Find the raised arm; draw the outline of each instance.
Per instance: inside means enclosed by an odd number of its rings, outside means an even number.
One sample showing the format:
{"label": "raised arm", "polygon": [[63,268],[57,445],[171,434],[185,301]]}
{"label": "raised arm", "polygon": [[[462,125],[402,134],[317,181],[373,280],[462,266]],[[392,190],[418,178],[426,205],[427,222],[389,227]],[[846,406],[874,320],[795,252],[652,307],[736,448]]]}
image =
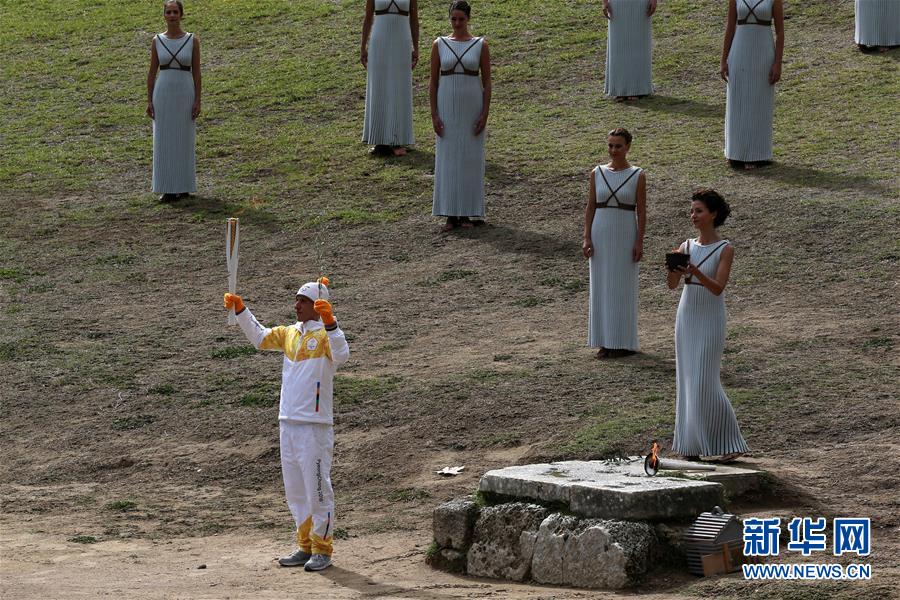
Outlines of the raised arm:
{"label": "raised arm", "polygon": [[591,233],[593,219],[596,211],[596,197],[595,178],[596,170],[592,170],[589,177],[589,192],[588,201],[585,209],[584,230],[583,244],[582,247],[584,257],[588,258],[592,257],[594,252]]}
{"label": "raised arm", "polygon": [[156,38],[155,35],[151,43],[151,57],[149,70],[147,78],[147,106],[146,113],[151,119],[155,119],[155,110],[153,104],[153,93],[159,65],[159,61],[156,46]]}
{"label": "raised arm", "polygon": [[775,27],[776,38],[775,45],[775,53],[774,60],[769,75],[769,83],[773,85],[779,81],[781,77],[783,51],[784,47],[784,13],[782,0],[775,0],[773,4],[773,19]]}
{"label": "raised arm", "polygon": [[440,77],[440,63],[439,40],[436,39],[432,44],[430,62],[429,98],[432,122],[434,131],[439,137],[443,135],[444,125],[439,115],[437,98],[438,88]]}
{"label": "raised arm", "polygon": [[319,299],[314,302],[315,311],[319,314],[329,339],[333,366],[337,368],[348,360],[349,356],[349,347],[345,337],[336,320],[333,313],[333,307],[327,300]]}
{"label": "raised arm", "polygon": [[417,4],[417,0],[411,0],[410,3],[409,20],[413,47],[412,52],[412,68],[414,68],[417,64],[419,56],[419,22]]}
{"label": "raised arm", "polygon": [[632,253],[632,257],[634,262],[640,261],[643,255],[643,242],[645,233],[646,219],[646,180],[644,171],[642,170],[638,177],[636,200],[637,235],[635,241]]}
{"label": "raised arm", "polygon": [[737,24],[737,15],[736,0],[728,0],[728,10],[726,20],[726,27],[722,53],[720,64],[720,75],[724,81],[728,81],[728,58],[734,37]]}
{"label": "raised arm", "polygon": [[201,83],[202,81],[201,76],[200,43],[195,34],[193,40],[192,61],[191,70],[195,91],[195,98],[192,110],[192,118],[195,119],[199,116],[201,108]]}
{"label": "raised arm", "polygon": [[364,21],[362,30],[360,60],[361,63],[366,69],[368,60],[367,55],[367,46],[374,16],[374,0],[366,0]]}
{"label": "raised arm", "polygon": [[263,327],[251,312],[244,304],[241,297],[235,294],[226,293],[223,300],[223,304],[226,309],[234,309],[238,323],[250,343],[256,348],[262,350],[274,350],[283,351],[286,328],[281,326],[270,328]]}
{"label": "raised arm", "polygon": [[491,78],[490,59],[488,45],[486,40],[482,40],[482,46],[480,58],[480,66],[483,89],[483,106],[482,111],[475,125],[475,136],[480,135],[485,128],[488,118],[491,100],[492,89],[491,88]]}

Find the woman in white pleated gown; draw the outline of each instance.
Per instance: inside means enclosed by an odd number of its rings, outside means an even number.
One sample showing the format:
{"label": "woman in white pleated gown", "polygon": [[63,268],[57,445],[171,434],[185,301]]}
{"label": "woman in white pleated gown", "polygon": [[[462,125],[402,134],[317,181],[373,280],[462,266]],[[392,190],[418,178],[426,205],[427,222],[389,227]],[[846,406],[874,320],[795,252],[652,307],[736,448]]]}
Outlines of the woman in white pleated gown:
{"label": "woman in white pleated gown", "polygon": [[467,229],[473,227],[472,218],[482,219],[485,214],[484,191],[484,140],[491,99],[491,78],[489,53],[487,43],[483,37],[474,37],[469,32],[468,27],[471,9],[466,1],[455,1],[450,4],[449,15],[453,33],[434,40],[431,52],[431,71],[429,94],[433,126],[436,136],[433,205],[432,215],[448,218],[441,231],[448,231],[458,226]]}
{"label": "woman in white pleated gown", "polygon": [[147,114],[153,121],[153,154],[152,187],[153,192],[162,194],[160,201],[170,201],[196,191],[195,120],[200,112],[201,84],[200,61],[200,44],[195,35],[184,31],[180,26],[183,15],[183,4],[179,1],[170,0],[164,4],[164,15],[167,27],[166,32],[154,36],[151,48],[151,59],[147,82],[148,99]]}
{"label": "woman in white pleated gown", "polygon": [[900,0],[855,0],[855,42],[862,51],[877,50],[884,53],[891,47],[900,46]]}
{"label": "woman in white pleated gown", "polygon": [[589,196],[585,214],[583,253],[589,260],[590,284],[588,328],[590,348],[599,348],[597,358],[615,358],[632,354],[639,350],[638,333],[638,266],[643,254],[643,241],[646,222],[646,180],[642,169],[628,163],[627,155],[633,137],[625,128],[616,128],[608,134],[607,143],[610,162],[591,170]]}
{"label": "woman in white pleated gown", "polygon": [[392,153],[397,157],[407,154],[406,146],[415,144],[413,128],[412,105],[412,72],[418,60],[419,23],[416,0],[366,0],[365,15],[362,34],[361,63],[367,70],[366,99],[362,142],[374,145],[373,153],[381,155]]}
{"label": "woman in white pleated gown", "polygon": [[618,101],[636,100],[640,97],[652,94],[652,25],[651,18],[657,7],[657,0],[603,0],[603,14],[608,20],[608,27],[604,92]]}
{"label": "woman in white pleated gown", "polygon": [[730,213],[730,207],[716,191],[707,189],[693,194],[689,218],[700,236],[684,241],[677,251],[690,255],[688,266],[668,272],[667,282],[669,289],[675,289],[683,277],[684,285],[676,316],[675,331],[677,391],[673,450],[687,458],[696,459],[702,456],[720,456],[723,461],[733,460],[748,450],[733,409],[720,381],[720,369],[726,334],[726,311],[723,293],[729,279],[735,251],[728,241],[721,238],[717,230]]}
{"label": "woman in white pleated gown", "polygon": [[[733,167],[753,168],[771,161],[773,156],[773,125],[775,86],[781,77],[784,32],[782,0],[728,0],[728,13],[719,74],[727,83],[725,127],[725,157]],[[771,28],[774,23],[774,40]]]}

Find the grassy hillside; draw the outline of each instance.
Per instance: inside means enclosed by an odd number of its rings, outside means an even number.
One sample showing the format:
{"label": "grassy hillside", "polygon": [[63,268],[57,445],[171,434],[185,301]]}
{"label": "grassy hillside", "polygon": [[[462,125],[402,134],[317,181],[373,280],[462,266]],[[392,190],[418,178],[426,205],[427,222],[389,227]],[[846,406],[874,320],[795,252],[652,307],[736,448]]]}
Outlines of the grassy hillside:
{"label": "grassy hillside", "polygon": [[[665,289],[661,264],[664,251],[692,234],[686,215],[691,189],[712,185],[732,202],[733,216],[722,230],[736,245],[723,380],[756,458],[787,484],[815,496],[819,512],[861,510],[877,519],[880,536],[895,535],[900,509],[883,494],[896,479],[896,459],[872,460],[862,450],[881,446],[898,430],[896,276],[899,261],[897,54],[861,55],[853,46],[853,3],[835,0],[787,4],[785,67],[776,102],[774,166],[749,174],[727,170],[723,157],[724,84],[717,77],[725,3],[714,0],[667,0],[654,19],[654,98],[623,106],[601,96],[605,29],[598,1],[493,1],[474,4],[472,30],[490,40],[495,87],[487,145],[487,227],[442,237],[430,212],[434,145],[427,108],[427,57],[430,40],[447,31],[444,3],[421,2],[422,63],[414,72],[417,149],[404,159],[371,160],[360,143],[366,74],[358,62],[361,3],[346,1],[188,2],[184,27],[201,38],[204,82],[203,113],[198,122],[198,194],[190,200],[160,206],[149,191],[152,133],[144,109],[150,38],[163,27],[159,3],[37,0],[2,4],[0,101],[0,386],[3,392],[0,483],[9,515],[67,510],[88,522],[149,536],[203,533],[250,526],[285,529],[288,518],[281,499],[276,427],[279,357],[253,352],[219,307],[226,282],[222,221],[236,215],[242,222],[239,291],[263,322],[290,320],[293,291],[322,270],[333,278],[336,313],[351,341],[352,361],[337,382],[336,489],[349,534],[429,526],[429,509],[442,499],[471,490],[483,468],[536,458],[595,457],[640,452],[651,438],[670,439],[674,418],[674,316],[678,295]],[[605,132],[622,124],[636,135],[630,158],[648,172],[650,220],[640,287],[642,355],[618,362],[597,362],[586,347],[587,267],[579,252],[588,171],[605,158]],[[435,482],[430,471],[451,464],[468,464],[466,479]],[[140,517],[109,521],[108,502],[134,501]],[[688,587],[685,594],[742,596],[752,587]]]}

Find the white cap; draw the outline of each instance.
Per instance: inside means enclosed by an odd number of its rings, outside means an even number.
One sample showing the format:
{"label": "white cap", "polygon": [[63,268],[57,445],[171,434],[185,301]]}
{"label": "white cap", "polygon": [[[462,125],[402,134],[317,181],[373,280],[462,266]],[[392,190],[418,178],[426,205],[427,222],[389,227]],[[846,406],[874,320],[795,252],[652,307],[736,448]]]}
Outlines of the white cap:
{"label": "white cap", "polygon": [[319,299],[328,300],[329,298],[329,292],[327,286],[323,283],[319,283],[315,281],[303,284],[298,290],[296,295],[302,295],[314,301]]}

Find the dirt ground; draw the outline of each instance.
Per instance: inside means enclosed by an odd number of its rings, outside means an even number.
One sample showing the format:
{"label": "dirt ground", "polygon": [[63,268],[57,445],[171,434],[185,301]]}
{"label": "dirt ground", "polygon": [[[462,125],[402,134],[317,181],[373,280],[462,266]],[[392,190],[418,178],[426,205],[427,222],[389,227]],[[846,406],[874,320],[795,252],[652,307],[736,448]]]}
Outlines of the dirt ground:
{"label": "dirt ground", "polygon": [[[221,309],[220,239],[194,235],[220,222],[173,221],[168,213],[138,223],[126,216],[104,223],[102,242],[94,225],[69,225],[21,254],[34,276],[17,293],[35,308],[17,316],[16,367],[3,372],[3,387],[19,391],[3,401],[1,590],[4,598],[283,598],[313,589],[328,598],[604,598],[614,594],[476,580],[434,572],[424,564],[433,506],[473,491],[484,470],[539,459],[640,453],[652,437],[666,438],[674,380],[672,322],[677,296],[660,286],[660,272],[646,264],[641,273],[641,356],[600,365],[583,344],[586,268],[577,253],[579,196],[571,190],[558,194],[565,215],[536,203],[528,207],[539,219],[515,226],[519,207],[500,204],[485,227],[468,234],[441,236],[428,216],[413,217],[387,228],[366,226],[335,232],[330,238],[328,271],[335,280],[336,311],[353,350],[338,396],[334,477],[338,508],[336,568],[318,576],[278,568],[272,559],[290,549],[290,522],[281,493],[276,417],[278,356],[246,353],[240,331],[227,329]],[[868,516],[873,519],[873,582],[798,587],[807,597],[884,598],[898,585],[900,545],[895,332],[882,264],[873,258],[865,277],[841,281],[808,295],[803,253],[792,256],[791,278],[769,279],[759,273],[760,246],[741,243],[729,301],[729,341],[722,374],[753,450],[746,463],[768,469],[778,484],[776,497],[759,506],[736,506],[741,514]],[[247,303],[264,322],[286,321],[298,263],[314,257],[283,253],[279,227],[250,217],[242,229],[241,284]],[[752,584],[733,576],[701,582],[679,573],[661,573],[632,596],[661,597],[785,598],[776,584]],[[672,235],[665,224],[683,213],[679,204],[662,201],[651,207],[647,255],[662,255]],[[588,425],[622,421],[614,447],[568,446]],[[823,228],[815,246],[846,235],[832,210],[823,207],[804,226]],[[43,220],[88,200],[47,200]],[[21,239],[37,239],[47,223],[38,218],[15,232]],[[687,185],[660,182],[654,197],[685,196]],[[779,237],[738,220],[736,236]],[[440,479],[433,471],[452,464],[467,466],[460,478]],[[43,326],[65,313],[61,334],[43,339]],[[61,263],[54,257],[67,252],[95,259]],[[776,194],[757,202],[756,211],[785,200]],[[864,300],[874,309],[867,315],[845,308]],[[186,239],[199,244],[190,258],[179,255]],[[781,268],[782,257],[769,257],[765,270]],[[651,410],[661,421],[639,416]]]}

